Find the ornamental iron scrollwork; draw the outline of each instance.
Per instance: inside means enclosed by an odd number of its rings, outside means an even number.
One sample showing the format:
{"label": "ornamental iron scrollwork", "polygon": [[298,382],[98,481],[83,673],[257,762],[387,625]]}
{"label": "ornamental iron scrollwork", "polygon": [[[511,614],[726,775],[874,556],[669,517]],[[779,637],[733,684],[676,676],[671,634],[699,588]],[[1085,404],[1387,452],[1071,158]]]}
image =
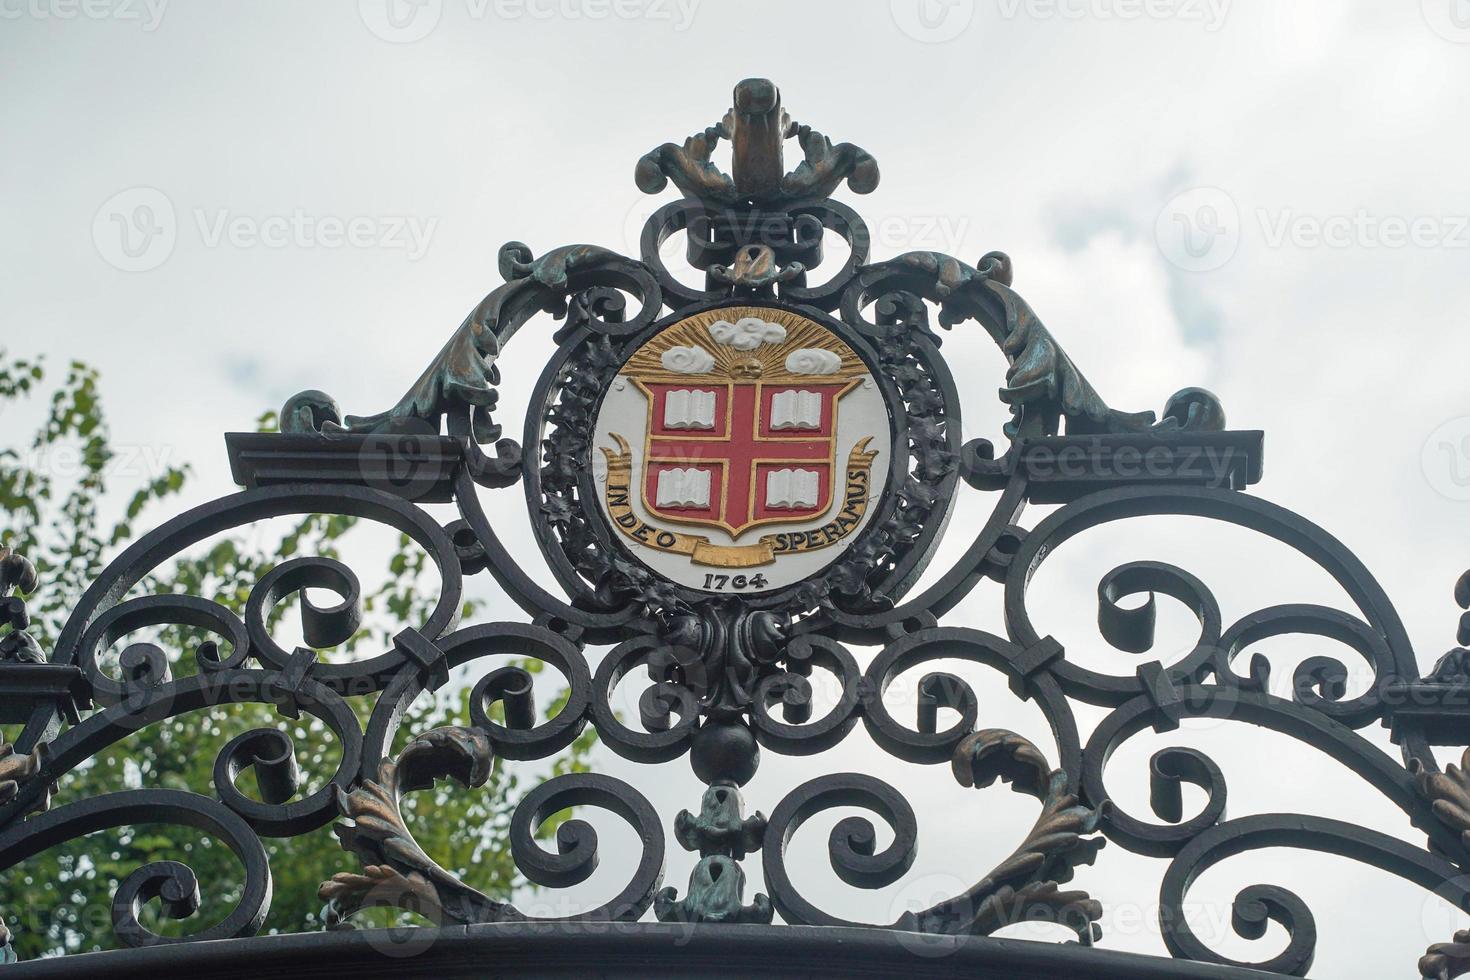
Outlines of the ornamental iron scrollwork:
{"label": "ornamental iron scrollwork", "polygon": [[[482,793],[499,761],[547,763],[592,729],[606,750],[641,766],[687,760],[704,787],[699,806],[670,816],[673,838],[695,863],[685,883],[665,884],[665,820],[636,786],[599,771],[548,774],[514,806],[505,847],[527,882],[554,890],[585,882],[599,865],[598,833],[571,808],[610,810],[638,837],[630,878],[612,898],[554,921],[663,923],[702,934],[731,925],[863,926],[826,911],[797,889],[787,865],[804,824],[845,806],[877,816],[842,815],[828,833],[828,864],[845,885],[874,890],[902,881],[917,860],[920,819],[911,801],[874,773],[822,771],[779,799],[746,798],[765,753],[796,757],[829,752],[860,726],[879,752],[915,766],[949,765],[957,784],[980,792],[1000,781],[1041,805],[1033,825],[974,886],[870,928],[940,937],[988,937],[1019,922],[1046,920],[1085,946],[1099,942],[1112,887],[1070,885],[1105,843],[1164,861],[1159,926],[1168,953],[1223,978],[1240,968],[1304,976],[1316,954],[1317,917],[1295,893],[1268,883],[1241,889],[1231,908],[1236,932],[1259,940],[1273,921],[1287,933],[1286,949],[1250,964],[1224,956],[1192,931],[1184,911],[1191,885],[1209,868],[1238,854],[1278,846],[1339,854],[1406,879],[1470,912],[1462,880],[1470,866],[1470,611],[1460,617],[1456,647],[1426,674],[1385,591],[1342,543],[1294,513],[1243,492],[1261,478],[1262,433],[1228,429],[1218,398],[1185,386],[1157,413],[1112,408],[1016,289],[1016,264],[997,251],[972,264],[928,250],[875,261],[862,217],[830,194],[874,190],[879,168],[870,153],[791,120],[772,82],[744,80],[720,123],[637,161],[638,188],[682,192],[647,219],[636,259],[592,245],[500,249],[500,277],[400,400],[379,414],[348,415],[318,389],[292,396],[280,412],[280,431],[226,436],[238,493],[191,509],[128,546],[95,578],[48,649],[31,630],[26,599],[46,582],[23,556],[0,550],[0,718],[19,732],[0,747],[0,871],[98,830],[152,821],[193,828],[224,844],[245,870],[235,906],[211,926],[179,938],[146,928],[148,902],[177,920],[196,916],[209,887],[178,861],[149,862],[119,883],[110,914],[122,947],[255,935],[265,920],[273,885],[264,840],[335,830],[343,868],[320,886],[326,926],[345,931],[359,911],[385,905],[448,927],[531,922],[509,895],[486,895],[440,865],[410,832],[404,798],[449,779],[454,793]],[[1067,540],[1100,526],[1159,514],[1219,520],[1291,547],[1342,586],[1352,608],[1280,603],[1228,620],[1206,583],[1179,566],[1141,559],[1116,566],[1097,585],[1097,630],[1123,668],[1084,666],[1039,625],[1028,603],[1032,579]],[[260,572],[238,614],[209,595],[139,594],[157,567],[209,537],[279,516],[319,514],[377,523],[421,548],[440,585],[418,621],[395,622],[387,648],[348,662],[321,655],[363,629],[363,587],[339,555],[290,555]],[[1421,841],[1410,842],[1313,814],[1229,814],[1223,768],[1198,748],[1170,744],[1148,760],[1149,815],[1111,802],[1107,769],[1118,748],[1140,732],[1173,733],[1191,718],[1247,723],[1306,744],[1347,767],[1406,815]],[[310,789],[284,725],[234,736],[215,758],[212,787],[141,787],[82,799],[68,794],[69,776],[103,749],[163,720],[249,702],[320,728],[341,748],[337,770]],[[994,439],[966,430],[943,339],[974,322],[1007,360],[995,391],[1010,418]],[[559,322],[518,439],[496,422],[503,361],[517,332],[543,314]],[[952,662],[994,673],[1046,720],[1048,746],[981,723],[986,707]],[[1319,655],[1297,664],[1284,697],[1258,644],[1285,636],[1331,639],[1368,665],[1372,682],[1349,697],[1347,663]],[[468,718],[396,741],[406,709],[468,672]],[[507,545],[504,500],[484,494],[518,485],[555,590]],[[1177,601],[1198,623],[1189,651],[1165,663],[1154,650],[1158,595]],[[969,493],[990,506],[948,568],[929,567],[958,497]],[[468,579],[491,583],[526,620],[459,623]],[[1470,973],[1470,928],[1428,949],[1418,968],[1438,980]],[[1004,636],[948,621],[964,599],[997,598]],[[172,626],[203,633],[185,672],[175,651],[133,635]],[[971,837],[996,834],[981,804],[944,814]],[[662,247],[679,235],[702,287],[671,274]],[[278,618],[295,607],[303,646],[279,642]],[[1362,732],[1385,725],[1402,758],[1385,755]],[[1103,720],[1082,733],[1072,707],[1100,707]],[[1461,766],[1438,767],[1437,746],[1466,749]],[[836,235],[849,253],[831,270],[823,238]],[[1453,589],[1460,610],[1470,610],[1470,572]],[[719,141],[730,142],[731,173],[714,162]],[[1058,506],[1028,524],[1027,503]],[[1205,800],[1186,813],[1186,784]],[[898,681],[914,695],[899,712]],[[249,770],[257,795],[235,786]]]}

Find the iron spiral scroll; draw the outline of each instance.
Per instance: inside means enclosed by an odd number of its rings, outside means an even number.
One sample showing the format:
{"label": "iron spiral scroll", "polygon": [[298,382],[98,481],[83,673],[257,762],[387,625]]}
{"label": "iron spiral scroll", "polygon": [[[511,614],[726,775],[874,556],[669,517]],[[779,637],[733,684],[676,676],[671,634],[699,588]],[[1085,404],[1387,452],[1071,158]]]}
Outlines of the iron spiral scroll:
{"label": "iron spiral scroll", "polygon": [[[772,923],[958,937],[988,936],[1023,920],[1055,921],[1084,946],[1098,940],[1110,894],[1072,884],[1105,843],[1166,861],[1159,898],[1162,936],[1172,956],[1217,967],[1189,976],[1306,975],[1316,951],[1316,918],[1299,896],[1271,883],[1243,888],[1233,905],[1233,927],[1248,939],[1283,925],[1286,948],[1246,964],[1220,954],[1192,931],[1185,910],[1191,884],[1210,867],[1240,853],[1283,846],[1345,856],[1407,879],[1470,913],[1470,778],[1435,763],[1434,746],[1465,745],[1470,654],[1458,647],[1424,677],[1401,620],[1373,576],[1339,541],[1301,517],[1243,492],[1260,477],[1261,433],[1227,429],[1219,401],[1198,387],[1181,390],[1158,415],[1110,408],[1015,288],[1012,260],[996,251],[971,264],[931,251],[872,261],[864,220],[832,193],[872,191],[879,177],[873,156],[789,119],[774,84],[742,81],[722,121],[638,161],[639,187],[683,192],[647,219],[637,260],[588,244],[535,253],[515,241],[500,250],[501,284],[476,305],[402,400],[379,414],[348,416],[322,391],[301,392],[282,408],[282,432],[227,437],[240,492],[183,513],[124,549],[81,597],[50,651],[28,634],[24,597],[44,586],[21,555],[0,554],[0,686],[20,735],[0,749],[0,871],[100,829],[153,821],[193,828],[234,852],[246,883],[232,909],[201,915],[210,885],[173,860],[140,867],[118,885],[110,914],[120,947],[255,936],[269,908],[273,879],[262,840],[335,831],[345,853],[342,870],[320,888],[330,926],[345,931],[362,908],[396,905],[444,926],[531,923],[510,896],[485,895],[446,871],[415,840],[401,802],[443,779],[477,792],[498,760],[550,760],[591,727],[609,751],[641,765],[688,761],[706,788],[698,805],[666,820],[637,786],[602,772],[550,776],[518,805],[506,845],[526,879],[549,890],[580,884],[598,869],[599,835],[585,819],[561,822],[550,846],[537,831],[567,807],[609,809],[639,841],[629,880],[607,900],[559,921],[665,923],[704,931]],[[1040,803],[1039,816],[1002,862],[968,888],[873,927],[827,912],[799,887],[787,863],[800,827],[832,809],[858,807],[829,830],[828,863],[844,884],[872,890],[900,882],[915,864],[921,815],[904,795],[870,772],[822,772],[753,813],[742,795],[765,752],[798,758],[834,750],[860,725],[881,752],[916,766],[948,764],[957,783],[981,793],[998,781]],[[1206,583],[1176,565],[1133,560],[1098,583],[1098,630],[1133,669],[1111,674],[1077,663],[1027,609],[1030,579],[1064,542],[1101,524],[1177,514],[1230,523],[1290,547],[1340,584],[1354,609],[1275,604],[1227,621]],[[332,556],[289,557],[262,575],[239,616],[209,596],[138,594],[148,573],[205,538],[271,517],[346,514],[407,535],[438,571],[441,592],[424,621],[402,623],[389,649],[346,664],[318,655],[362,627],[362,590],[352,568]],[[1423,845],[1310,814],[1227,815],[1225,773],[1206,753],[1180,744],[1149,760],[1150,815],[1110,803],[1108,761],[1129,738],[1201,717],[1248,723],[1309,745],[1346,766],[1407,816]],[[341,746],[336,772],[308,794],[288,734],[274,727],[240,733],[218,754],[212,787],[134,789],[80,800],[68,795],[68,774],[131,733],[171,717],[249,701],[316,718]],[[757,458],[748,498],[698,506],[698,481],[661,505],[653,448],[673,417],[670,393],[709,390],[730,419],[751,385],[757,434],[808,461],[781,465],[820,478],[781,501]],[[999,391],[1011,418],[996,440],[964,436],[956,384],[940,351],[945,332],[981,329],[1008,361]],[[975,688],[943,668],[920,674],[907,718],[885,696],[896,680],[933,661],[969,663],[994,672],[1047,720],[1049,745],[989,726]],[[523,325],[548,316],[560,324],[518,440],[496,422],[500,360]],[[1367,690],[1346,698],[1347,663],[1313,656],[1295,668],[1289,698],[1271,694],[1270,664],[1250,648],[1276,636],[1322,637],[1349,647],[1373,672]],[[467,666],[508,655],[547,667],[483,667],[464,723],[398,737],[404,710]],[[520,485],[557,594],[530,575],[480,491]],[[134,642],[109,674],[99,655],[138,630],[181,625],[216,636],[190,653],[199,669],[175,679],[180,651]],[[1199,622],[1193,649],[1166,664],[1151,658],[1158,594],[1182,604]],[[982,494],[992,509],[949,568],[929,568],[957,496]],[[466,581],[489,580],[524,613],[524,621],[458,623]],[[650,400],[642,437],[603,439],[611,389],[624,382]],[[774,398],[789,391],[826,398],[790,431],[822,434],[828,456],[778,429]],[[1470,930],[1427,951],[1419,970],[1440,980],[1470,972]],[[950,611],[972,594],[999,599],[1005,636],[950,623]],[[179,939],[149,930],[139,912],[155,900],[169,917],[213,923]],[[277,643],[271,610],[298,594],[304,647]],[[688,882],[665,882],[668,834],[698,859]],[[674,277],[662,247],[680,234],[703,289]],[[862,391],[871,425],[848,450],[839,414],[856,404]],[[1389,727],[1402,758],[1390,758],[1360,733],[1376,723]],[[1081,701],[1108,712],[1085,736],[1072,710]],[[671,485],[718,458],[692,448]],[[719,423],[693,417],[683,438],[712,440]],[[801,501],[826,493],[829,508],[803,523]],[[733,174],[711,162],[720,140],[733,143]],[[746,872],[759,855],[764,891],[746,894]],[[849,254],[824,275],[831,235]],[[1060,505],[1028,527],[1026,503]],[[1184,785],[1203,791],[1204,805],[1186,814]],[[548,675],[566,692],[547,717]],[[979,803],[958,818],[985,827]],[[1470,574],[1454,596],[1470,610]],[[251,769],[258,795],[235,785]],[[726,456],[722,479],[746,460]]]}

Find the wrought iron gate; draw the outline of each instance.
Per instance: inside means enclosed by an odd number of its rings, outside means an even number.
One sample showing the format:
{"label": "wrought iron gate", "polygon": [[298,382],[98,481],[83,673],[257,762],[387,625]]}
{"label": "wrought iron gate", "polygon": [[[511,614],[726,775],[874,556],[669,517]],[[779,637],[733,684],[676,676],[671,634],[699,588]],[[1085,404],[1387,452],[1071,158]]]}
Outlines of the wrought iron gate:
{"label": "wrought iron gate", "polygon": [[[1259,938],[1272,920],[1289,932],[1287,948],[1254,964],[1234,963],[1203,944],[1182,912],[1191,882],[1208,867],[1244,851],[1281,846],[1329,852],[1377,866],[1469,908],[1470,783],[1456,766],[1441,772],[1431,747],[1470,744],[1470,653],[1456,648],[1422,677],[1401,620],[1370,572],[1322,528],[1244,491],[1261,477],[1262,432],[1229,430],[1217,398],[1186,387],[1156,414],[1110,408],[1014,287],[1011,259],[994,251],[973,265],[930,251],[871,262],[865,223],[835,192],[869,193],[879,180],[873,156],[789,119],[772,83],[741,81],[723,121],[637,161],[638,187],[682,192],[647,219],[638,260],[585,244],[536,255],[517,242],[500,250],[501,277],[397,405],[376,415],[348,416],[322,391],[301,392],[283,407],[280,432],[226,437],[239,493],[188,511],[133,543],[94,580],[51,651],[27,634],[26,594],[45,586],[20,554],[0,557],[0,722],[25,727],[0,753],[0,869],[99,829],[148,821],[194,826],[232,849],[247,870],[245,892],[221,921],[178,942],[149,932],[138,911],[153,899],[178,918],[196,913],[202,884],[179,862],[150,863],[122,880],[110,911],[121,947],[156,947],[87,956],[95,972],[134,976],[178,965],[211,976],[254,963],[301,969],[467,971],[488,956],[503,970],[773,972],[1226,977],[1307,972],[1317,943],[1312,912],[1290,891],[1266,884],[1243,889],[1233,907],[1236,930]],[[534,836],[545,819],[571,806],[608,808],[635,827],[643,849],[627,886],[601,906],[558,921],[529,920],[503,896],[483,895],[442,869],[415,842],[399,810],[403,796],[449,777],[474,790],[497,759],[542,760],[563,750],[590,724],[610,751],[641,764],[687,759],[708,790],[672,821],[674,844],[700,856],[689,881],[664,884],[665,822],[635,787],[600,772],[550,777],[519,805],[507,843],[526,878],[552,889],[582,882],[597,865],[597,836],[581,820],[564,823],[550,852]],[[817,813],[857,805],[885,820],[893,840],[881,850],[869,819],[845,817],[829,837],[830,865],[847,884],[874,889],[898,881],[914,862],[918,820],[910,801],[872,774],[824,771],[754,814],[741,797],[764,752],[806,757],[833,749],[860,723],[881,749],[914,765],[948,764],[963,787],[1003,783],[1040,801],[1040,815],[1006,860],[968,889],[878,928],[832,916],[794,886],[785,858],[794,832]],[[1199,637],[1187,656],[1111,675],[1085,667],[1032,624],[1028,580],[1062,542],[1095,526],[1147,515],[1194,515],[1243,527],[1292,547],[1340,583],[1357,610],[1278,604],[1226,623],[1207,586],[1184,569],[1152,561],[1120,565],[1098,584],[1098,627],[1116,650],[1143,656],[1153,647],[1156,593],[1181,602],[1198,618]],[[317,656],[361,625],[360,586],[348,566],[324,556],[284,559],[259,581],[241,618],[206,596],[132,594],[146,573],[203,538],[269,517],[316,512],[351,515],[397,529],[425,551],[443,579],[437,607],[372,659],[334,664]],[[1208,755],[1186,747],[1161,749],[1150,762],[1151,816],[1110,805],[1104,767],[1130,736],[1200,717],[1238,719],[1305,742],[1355,770],[1424,833],[1422,846],[1332,819],[1280,812],[1227,819],[1225,777]],[[66,776],[102,748],[165,717],[243,701],[319,718],[341,742],[341,764],[326,786],[304,795],[290,738],[270,728],[239,735],[217,758],[212,793],[156,788],[69,799]],[[1090,949],[1108,896],[1068,887],[1105,842],[1168,860],[1159,902],[1171,962]],[[344,848],[343,871],[321,886],[333,932],[255,940],[272,894],[263,838],[323,832],[332,824]],[[567,700],[550,718],[540,716],[532,674],[515,666],[487,671],[474,686],[471,724],[416,733],[400,753],[389,750],[405,707],[466,663],[507,654],[544,661],[565,679]],[[1054,745],[979,726],[980,699],[961,678],[938,670],[919,679],[916,718],[895,718],[883,696],[897,675],[944,658],[994,669],[1047,717]],[[1004,353],[1005,444],[963,436],[955,381],[939,350],[945,331],[980,328]],[[520,327],[543,312],[561,320],[519,442],[495,420],[499,362]],[[1269,694],[1269,663],[1239,656],[1263,639],[1294,634],[1327,637],[1355,650],[1374,674],[1366,692],[1345,697],[1346,664],[1313,656],[1295,670],[1290,699]],[[540,587],[505,546],[476,489],[519,485],[561,596]],[[415,910],[441,925],[422,960],[385,961],[349,922],[355,911],[383,903]],[[173,679],[166,651],[144,643],[125,649],[117,677],[99,667],[99,653],[140,628],[182,623],[219,636],[193,676]],[[959,494],[985,494],[992,509],[959,560],[918,587]],[[525,613],[525,622],[457,623],[466,577],[489,576]],[[945,615],[976,588],[1002,597],[1006,636],[955,625]],[[1082,946],[970,939],[1036,917],[1065,924]],[[1470,931],[1428,951],[1419,969],[1442,980],[1470,971]],[[299,592],[307,646],[286,650],[266,627],[272,608]],[[682,232],[703,289],[677,279],[660,258],[663,242]],[[635,725],[613,708],[620,681],[645,675]],[[1071,707],[1077,701],[1110,709],[1084,743]],[[1377,723],[1390,729],[1403,761],[1390,759],[1358,733]],[[813,673],[832,678],[836,703],[814,712]],[[822,275],[829,234],[847,242],[847,259]],[[1181,785],[1201,787],[1208,801],[1191,817],[1182,808]],[[8,968],[25,977],[79,967],[41,961]],[[759,860],[765,892],[746,895],[743,866]],[[444,526],[421,505],[453,502],[460,516]],[[327,608],[304,599],[305,589],[331,590],[341,601]],[[1027,528],[1027,503],[1061,505]],[[712,162],[722,140],[731,144],[731,173]],[[235,786],[253,768],[260,799]],[[863,666],[848,647],[882,648]],[[350,703],[373,701],[365,729]],[[583,650],[612,646],[593,670]],[[1470,576],[1454,596],[1470,609]]]}

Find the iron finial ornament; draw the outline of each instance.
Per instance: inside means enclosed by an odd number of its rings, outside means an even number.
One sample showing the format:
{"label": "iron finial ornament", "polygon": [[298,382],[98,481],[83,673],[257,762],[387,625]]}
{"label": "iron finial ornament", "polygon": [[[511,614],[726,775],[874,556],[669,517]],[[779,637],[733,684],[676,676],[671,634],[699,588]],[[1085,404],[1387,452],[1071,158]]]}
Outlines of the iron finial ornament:
{"label": "iron finial ornament", "polygon": [[[1247,886],[1232,902],[1232,925],[1249,940],[1281,925],[1285,948],[1247,963],[1212,949],[1183,913],[1194,881],[1212,866],[1242,852],[1278,847],[1328,851],[1405,878],[1470,913],[1470,820],[1470,573],[1456,584],[1458,646],[1426,673],[1386,592],[1344,545],[1308,520],[1245,492],[1261,479],[1262,432],[1228,428],[1219,398],[1186,385],[1156,413],[1110,406],[1016,288],[1017,264],[997,250],[973,263],[923,250],[873,261],[864,220],[833,194],[872,192],[879,173],[872,155],[792,120],[770,80],[743,80],[721,122],[639,159],[635,183],[646,192],[678,191],[646,220],[636,258],[584,243],[536,253],[518,241],[499,250],[500,282],[475,304],[409,389],[377,414],[348,415],[320,389],[293,395],[280,410],[280,431],[225,437],[240,493],[193,508],[132,544],[98,575],[47,650],[26,630],[36,569],[0,551],[0,719],[19,733],[0,747],[0,870],[97,830],[153,821],[198,828],[235,853],[245,873],[233,909],[185,937],[148,928],[147,902],[191,923],[208,891],[181,862],[151,862],[119,883],[111,914],[120,946],[151,948],[208,939],[252,944],[269,911],[273,877],[264,839],[333,831],[347,857],[319,890],[329,934],[309,948],[272,938],[306,967],[375,970],[352,935],[356,913],[379,905],[417,912],[438,927],[417,971],[460,969],[465,942],[567,961],[632,962],[676,926],[690,942],[659,954],[737,976],[779,965],[821,976],[864,970],[940,975],[1216,978],[1306,975],[1317,954],[1317,921],[1302,898],[1277,885]],[[598,833],[582,818],[550,823],[570,807],[611,810],[635,835],[626,883],[606,902],[548,920],[472,887],[419,846],[401,804],[414,791],[482,792],[497,762],[550,760],[592,726],[605,749],[642,766],[688,760],[703,795],[671,819],[672,835],[694,865],[683,885],[665,884],[665,819],[629,780],[599,771],[545,777],[515,806],[505,846],[529,883],[555,890],[585,882],[599,866]],[[905,880],[918,858],[919,820],[913,802],[872,771],[818,771],[776,799],[758,776],[764,755],[821,756],[861,728],[876,751],[910,765],[941,766],[977,794],[1002,783],[1041,805],[1033,826],[974,884],[864,924],[836,916],[801,893],[788,865],[804,824],[853,806],[829,831],[826,859],[843,884],[873,890]],[[1341,585],[1352,610],[1281,603],[1228,619],[1208,586],[1183,567],[1132,560],[1105,574],[1096,590],[1098,631],[1116,658],[1107,671],[1079,661],[1033,617],[1029,583],[1065,541],[1101,526],[1157,514],[1230,523],[1290,546]],[[154,567],[206,538],[276,516],[338,514],[397,531],[438,571],[440,591],[418,622],[394,623],[388,650],[351,663],[321,655],[363,628],[363,592],[352,569],[336,556],[293,555],[264,570],[238,616],[210,595],[137,594]],[[1225,773],[1204,751],[1170,743],[1148,765],[1149,815],[1111,802],[1109,760],[1135,734],[1173,734],[1200,717],[1256,725],[1343,762],[1410,819],[1413,842],[1310,813],[1227,814]],[[144,725],[246,701],[327,734],[342,746],[335,772],[306,780],[285,727],[237,735],[216,756],[213,787],[136,787],[81,800],[68,795],[68,774]],[[1115,883],[1074,884],[1106,843],[1164,861],[1158,925],[1171,961],[1097,949]],[[997,433],[966,431],[955,377],[940,350],[947,331],[979,327],[1007,360],[994,386],[1010,417]],[[517,332],[543,315],[558,322],[521,431],[504,429],[498,387]],[[1046,719],[1047,739],[981,726],[982,699],[951,663],[996,672]],[[1284,697],[1258,644],[1282,636],[1329,638],[1373,676],[1360,691],[1343,659],[1313,655],[1294,668]],[[459,672],[470,673],[468,718],[397,740],[405,711]],[[506,544],[503,491],[518,485],[553,588]],[[1191,650],[1165,659],[1154,645],[1159,595],[1182,605],[1199,625]],[[523,621],[460,623],[466,582],[480,576],[524,613]],[[1470,928],[1423,954],[1421,975],[1442,980],[1470,972]],[[930,568],[961,495],[984,505],[949,565]],[[209,633],[184,672],[176,651],[130,635],[173,624]],[[1058,925],[1076,944],[1040,945],[984,937],[1037,918]],[[989,593],[999,601],[999,633],[955,623],[956,606]],[[299,599],[302,644],[278,642],[275,609]],[[679,236],[698,285],[667,268],[664,245]],[[975,835],[990,834],[980,805],[945,815]],[[629,924],[589,955],[586,922]],[[1080,701],[1107,712],[1085,739],[1072,709]],[[1403,757],[1389,758],[1361,732],[1382,724]],[[1438,766],[1435,746],[1465,751],[1460,766]],[[823,242],[835,234],[849,249],[833,264]],[[730,173],[713,162],[718,141],[730,142]],[[1188,813],[1184,784],[1200,789],[1205,803]],[[122,643],[117,671],[102,654]],[[235,784],[250,769],[255,795]]]}
{"label": "iron finial ornament", "polygon": [[[779,209],[801,201],[827,199],[844,180],[855,193],[864,194],[874,191],[880,178],[876,161],[865,151],[849,143],[832,144],[829,139],[810,127],[793,122],[782,106],[780,89],[768,79],[748,78],[735,85],[731,107],[720,122],[688,138],[683,144],[665,143],[639,160],[634,176],[640,190],[650,194],[661,192],[670,180],[683,194],[709,204]],[[731,143],[732,173],[723,173],[710,159],[721,138]],[[795,137],[803,154],[802,163],[787,173],[784,163],[784,146]]]}

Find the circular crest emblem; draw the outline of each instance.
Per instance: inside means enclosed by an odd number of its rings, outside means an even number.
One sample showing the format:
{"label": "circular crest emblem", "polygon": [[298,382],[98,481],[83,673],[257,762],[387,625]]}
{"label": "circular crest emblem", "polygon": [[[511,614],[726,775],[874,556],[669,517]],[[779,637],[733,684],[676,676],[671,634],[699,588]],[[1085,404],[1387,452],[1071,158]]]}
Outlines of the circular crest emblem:
{"label": "circular crest emblem", "polygon": [[711,593],[757,593],[788,587],[823,570],[849,548],[872,517],[887,482],[895,438],[883,393],[868,364],[836,334],[818,322],[788,310],[753,306],[720,308],[695,314],[664,328],[632,352],[607,387],[594,421],[591,459],[598,504],[622,544],[652,571],[684,587]]}

